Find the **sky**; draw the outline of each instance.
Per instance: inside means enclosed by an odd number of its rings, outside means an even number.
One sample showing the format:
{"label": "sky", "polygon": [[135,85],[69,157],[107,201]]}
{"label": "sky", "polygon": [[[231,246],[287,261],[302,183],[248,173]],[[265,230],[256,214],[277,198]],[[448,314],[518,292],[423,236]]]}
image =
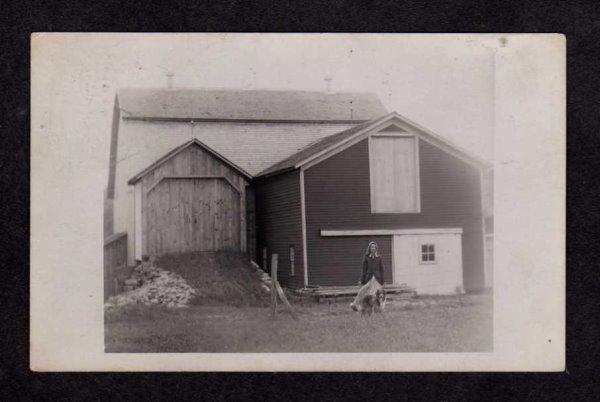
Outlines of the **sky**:
{"label": "sky", "polygon": [[[113,103],[116,89],[121,87],[162,88],[167,86],[167,73],[174,73],[174,87],[205,88],[326,90],[325,77],[330,76],[332,91],[369,91],[377,94],[386,107],[426,127],[459,146],[484,159],[493,161],[494,55],[497,39],[491,36],[441,35],[276,34],[53,34],[36,34],[32,40],[32,134],[47,136],[57,147],[47,147],[44,152],[76,152],[90,169],[105,177],[108,172],[109,142]],[[73,169],[72,162],[68,158],[64,160],[64,169]]]}

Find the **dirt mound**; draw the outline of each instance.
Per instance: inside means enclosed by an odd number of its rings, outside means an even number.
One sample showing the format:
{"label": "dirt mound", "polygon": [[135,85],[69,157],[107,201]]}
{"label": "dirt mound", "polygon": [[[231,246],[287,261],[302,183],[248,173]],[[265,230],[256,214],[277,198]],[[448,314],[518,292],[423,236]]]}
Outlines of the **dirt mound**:
{"label": "dirt mound", "polygon": [[269,302],[269,289],[264,282],[266,274],[252,265],[248,257],[240,252],[203,252],[166,255],[156,260],[156,266],[179,275],[196,291],[190,302],[191,304],[212,305],[257,306],[267,306]]}
{"label": "dirt mound", "polygon": [[153,263],[148,261],[141,264],[134,269],[131,276],[126,282],[128,286],[134,289],[112,297],[106,302],[105,307],[109,308],[114,307],[134,304],[157,305],[163,305],[169,307],[184,307],[188,305],[193,298],[196,292],[180,275],[160,268]]}

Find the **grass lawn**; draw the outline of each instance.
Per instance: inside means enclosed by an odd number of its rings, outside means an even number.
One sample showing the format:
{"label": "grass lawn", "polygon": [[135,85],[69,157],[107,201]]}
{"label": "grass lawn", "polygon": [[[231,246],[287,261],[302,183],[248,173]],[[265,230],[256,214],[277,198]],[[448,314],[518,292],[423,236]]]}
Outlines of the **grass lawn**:
{"label": "grass lawn", "polygon": [[294,305],[300,319],[294,320],[282,309],[273,321],[268,308],[260,307],[209,306],[198,305],[187,308],[167,308],[144,306],[123,307],[106,313],[105,322],[105,340],[106,352],[142,353],[147,352],[368,352],[485,352],[492,351],[492,312],[490,296],[465,296],[445,298],[421,298],[409,301],[395,301],[387,305],[385,314],[365,318],[350,310],[349,302],[325,303],[305,303]]}

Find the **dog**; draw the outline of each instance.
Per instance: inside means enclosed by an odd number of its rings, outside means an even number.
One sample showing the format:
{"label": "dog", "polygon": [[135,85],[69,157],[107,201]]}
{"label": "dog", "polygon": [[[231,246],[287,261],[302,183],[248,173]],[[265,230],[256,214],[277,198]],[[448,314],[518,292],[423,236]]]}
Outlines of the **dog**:
{"label": "dog", "polygon": [[384,312],[387,296],[386,291],[382,288],[383,289],[378,289],[374,295],[366,295],[360,302],[359,306],[354,305],[354,302],[351,306],[354,311],[360,311],[362,316],[371,316],[375,312]]}

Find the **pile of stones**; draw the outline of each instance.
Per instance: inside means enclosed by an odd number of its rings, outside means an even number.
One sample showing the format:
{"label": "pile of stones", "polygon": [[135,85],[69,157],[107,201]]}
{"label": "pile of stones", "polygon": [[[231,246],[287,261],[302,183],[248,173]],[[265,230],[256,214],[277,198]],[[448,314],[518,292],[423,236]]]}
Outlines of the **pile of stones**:
{"label": "pile of stones", "polygon": [[188,306],[190,301],[196,294],[196,290],[191,287],[187,283],[180,275],[167,271],[155,266],[152,261],[144,261],[135,268],[130,278],[126,280],[124,288],[125,292],[109,298],[105,305],[108,308],[133,304],[156,305],[163,305],[169,307],[183,307]]}

